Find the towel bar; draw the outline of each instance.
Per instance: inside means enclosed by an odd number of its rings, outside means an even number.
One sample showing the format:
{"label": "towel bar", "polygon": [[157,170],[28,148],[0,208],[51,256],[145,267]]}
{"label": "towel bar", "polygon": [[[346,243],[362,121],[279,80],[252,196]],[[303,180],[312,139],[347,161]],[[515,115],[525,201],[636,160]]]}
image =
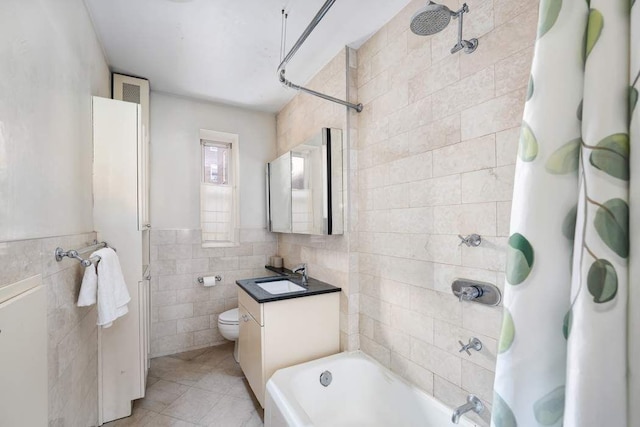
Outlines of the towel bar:
{"label": "towel bar", "polygon": [[54,253],[56,261],[59,262],[65,257],[73,258],[78,260],[83,267],[87,267],[91,265],[95,262],[100,260],[99,256],[94,257],[85,259],[80,256],[81,254],[90,253],[102,248],[111,247],[105,242],[98,242],[95,239],[92,245],[78,250],[73,250],[65,251],[59,247],[56,248]]}

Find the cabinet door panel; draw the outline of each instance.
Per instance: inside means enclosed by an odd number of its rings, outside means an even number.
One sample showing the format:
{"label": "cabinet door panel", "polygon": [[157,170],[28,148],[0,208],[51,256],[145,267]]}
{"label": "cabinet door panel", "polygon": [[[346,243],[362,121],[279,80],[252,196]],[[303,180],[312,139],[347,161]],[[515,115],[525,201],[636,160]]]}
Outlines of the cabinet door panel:
{"label": "cabinet door panel", "polygon": [[139,104],[140,106],[138,113],[139,120],[138,171],[138,200],[139,230],[143,230],[149,228],[149,146],[150,142],[149,133],[149,110],[150,88],[148,80],[114,73],[112,76],[113,92],[113,99]]}
{"label": "cabinet door panel", "polygon": [[260,404],[264,407],[264,388],[263,365],[263,347],[262,328],[243,305],[239,305],[239,319],[240,323],[239,340],[239,361],[242,369],[250,385]]}
{"label": "cabinet door panel", "polygon": [[242,305],[248,312],[257,322],[260,326],[264,326],[263,317],[263,305],[254,300],[247,292],[242,289],[238,289],[238,299],[239,305]]}
{"label": "cabinet door panel", "polygon": [[270,211],[271,231],[291,233],[292,229],[292,203],[291,180],[291,153],[287,152],[274,161],[270,163],[269,195],[270,205]]}
{"label": "cabinet door panel", "polygon": [[0,426],[46,426],[48,405],[47,354],[47,307],[46,292],[41,283],[41,276],[36,276],[27,280],[29,286],[36,286],[19,295],[0,303],[0,387],[2,391],[0,401]]}

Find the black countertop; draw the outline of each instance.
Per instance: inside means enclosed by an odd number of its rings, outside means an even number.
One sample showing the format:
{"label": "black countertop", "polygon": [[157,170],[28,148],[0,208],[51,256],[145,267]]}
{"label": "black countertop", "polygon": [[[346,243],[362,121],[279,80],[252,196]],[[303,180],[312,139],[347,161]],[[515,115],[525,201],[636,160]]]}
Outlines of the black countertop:
{"label": "black countertop", "polygon": [[[290,270],[283,268],[277,268],[269,266],[265,266],[265,268],[278,274],[278,276],[274,276],[248,279],[237,280],[236,284],[249,294],[251,297],[259,303],[263,303],[310,296],[341,291],[341,288],[329,284],[309,277],[307,286],[301,285],[302,276],[294,273]],[[274,295],[264,290],[257,285],[258,282],[262,282],[279,277],[289,280],[305,288],[305,291],[298,291]]]}

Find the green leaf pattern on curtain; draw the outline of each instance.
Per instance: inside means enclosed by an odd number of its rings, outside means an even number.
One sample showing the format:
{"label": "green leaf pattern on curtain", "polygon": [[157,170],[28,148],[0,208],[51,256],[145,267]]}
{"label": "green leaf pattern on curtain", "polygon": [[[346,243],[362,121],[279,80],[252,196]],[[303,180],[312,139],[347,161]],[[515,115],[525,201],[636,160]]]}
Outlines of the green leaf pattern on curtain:
{"label": "green leaf pattern on curtain", "polygon": [[599,39],[603,29],[604,25],[604,19],[601,13],[596,9],[591,9],[589,15],[588,25],[586,30],[585,37],[585,53],[584,60],[586,61],[591,53],[596,44]]}
{"label": "green leaf pattern on curtain", "polygon": [[629,89],[629,124],[631,121],[631,119],[638,102],[639,94],[638,90],[634,87],[632,85]]}
{"label": "green leaf pattern on curtain", "polygon": [[611,263],[604,259],[597,259],[590,268],[587,277],[588,289],[595,303],[604,303],[612,300],[616,295],[618,287],[618,279],[615,269]]}
{"label": "green leaf pattern on curtain", "polygon": [[538,144],[535,136],[533,132],[527,123],[523,122],[522,124],[519,143],[518,154],[519,157],[522,161],[529,162],[533,161],[537,156],[538,152]]}
{"label": "green leaf pattern on curtain", "polygon": [[506,274],[508,282],[512,285],[517,285],[523,282],[529,275],[533,267],[534,259],[534,249],[526,238],[522,235],[518,233],[514,233],[508,240],[507,257],[507,269]]}
{"label": "green leaf pattern on curtain", "polygon": [[[510,230],[506,258],[506,280],[502,329],[499,341],[493,402],[492,427],[535,426],[575,426],[626,425],[627,407],[625,397],[610,399],[605,407],[593,393],[575,393],[582,386],[614,390],[622,396],[626,393],[626,367],[620,360],[625,351],[626,309],[628,279],[630,147],[636,137],[628,128],[638,117],[640,70],[632,70],[631,78],[629,51],[640,50],[640,40],[631,40],[629,28],[640,27],[626,5],[635,6],[635,0],[592,0],[580,1],[540,0],[538,29],[534,61],[528,87],[519,143]],[[543,352],[532,354],[531,348],[544,348]],[[560,54],[566,61],[557,61]]]}
{"label": "green leaf pattern on curtain", "polygon": [[568,240],[573,241],[575,237],[575,231],[577,216],[577,204],[568,212],[563,221],[562,226],[562,233]]}
{"label": "green leaf pattern on curtain", "polygon": [[539,424],[545,426],[553,426],[561,419],[564,413],[565,393],[565,386],[560,386],[550,392],[534,403],[534,411],[535,417]]}
{"label": "green leaf pattern on curtain", "polygon": [[595,228],[602,241],[612,250],[622,258],[627,258],[629,250],[629,238],[628,233],[629,211],[627,203],[623,199],[616,198],[608,201],[603,204],[597,204],[598,208],[594,221]]}
{"label": "green leaf pattern on curtain", "polygon": [[555,151],[549,158],[546,163],[546,170],[550,173],[560,175],[578,171],[579,162],[579,154],[582,140],[579,138],[568,142]]}
{"label": "green leaf pattern on curtain", "polygon": [[553,26],[558,18],[560,11],[562,7],[562,0],[541,0],[540,5],[540,22],[538,30],[538,38],[540,38],[550,30]]}
{"label": "green leaf pattern on curtain", "polygon": [[494,392],[493,400],[492,417],[492,423],[497,427],[517,427],[517,422],[514,413],[508,405],[498,393]]}
{"label": "green leaf pattern on curtain", "polygon": [[607,137],[602,140],[594,147],[590,157],[590,163],[597,168],[618,179],[629,180],[629,138],[627,134],[618,133]]}
{"label": "green leaf pattern on curtain", "polygon": [[568,339],[570,335],[572,323],[572,309],[570,309],[566,314],[563,320],[562,331],[563,329],[563,335],[565,339]]}
{"label": "green leaf pattern on curtain", "polygon": [[504,308],[503,311],[503,325],[502,329],[498,348],[498,352],[501,353],[506,352],[511,346],[515,337],[515,326],[513,322],[513,319],[508,309]]}

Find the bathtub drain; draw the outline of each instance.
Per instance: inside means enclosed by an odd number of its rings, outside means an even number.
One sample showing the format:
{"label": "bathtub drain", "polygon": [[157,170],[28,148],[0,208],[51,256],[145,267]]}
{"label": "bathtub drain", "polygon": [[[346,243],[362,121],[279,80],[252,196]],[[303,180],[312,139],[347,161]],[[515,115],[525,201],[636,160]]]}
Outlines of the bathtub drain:
{"label": "bathtub drain", "polygon": [[330,385],[332,381],[332,375],[330,371],[324,371],[320,376],[320,382],[322,386],[326,387]]}

